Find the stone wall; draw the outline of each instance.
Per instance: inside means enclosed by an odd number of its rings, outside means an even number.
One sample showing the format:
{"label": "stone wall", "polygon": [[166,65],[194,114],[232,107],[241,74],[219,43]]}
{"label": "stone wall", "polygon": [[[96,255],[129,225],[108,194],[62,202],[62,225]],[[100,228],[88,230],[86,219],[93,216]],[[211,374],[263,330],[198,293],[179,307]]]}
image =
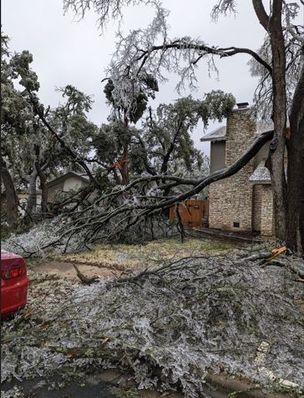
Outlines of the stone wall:
{"label": "stone wall", "polygon": [[[236,175],[215,183],[209,187],[209,227],[216,228],[239,231],[252,231],[252,217],[253,187],[248,180],[254,169],[254,161],[252,160],[241,170]],[[255,118],[250,108],[233,111],[227,121],[226,146],[225,162],[227,167],[230,165],[242,155],[248,147],[248,144],[253,141],[256,129]]]}
{"label": "stone wall", "polygon": [[263,185],[261,186],[262,190],[262,196],[261,217],[261,235],[268,236],[272,236],[274,232],[273,221],[274,220],[273,215],[273,198],[272,189],[271,185]]}
{"label": "stone wall", "polygon": [[253,231],[258,232],[262,231],[261,230],[261,226],[262,208],[262,202],[264,189],[263,185],[254,185],[253,188],[253,201],[252,222],[252,227]]}

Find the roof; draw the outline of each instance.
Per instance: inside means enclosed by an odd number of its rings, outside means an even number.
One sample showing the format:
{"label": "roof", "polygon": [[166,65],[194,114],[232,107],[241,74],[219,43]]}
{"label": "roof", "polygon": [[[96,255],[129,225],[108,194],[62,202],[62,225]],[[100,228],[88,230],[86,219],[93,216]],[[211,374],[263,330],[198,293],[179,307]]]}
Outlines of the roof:
{"label": "roof", "polygon": [[263,134],[262,133],[267,131],[272,130],[274,129],[274,125],[272,120],[261,120],[263,121],[259,121],[256,123],[257,127],[257,132],[256,130],[257,135]]}
{"label": "roof", "polygon": [[263,161],[261,161],[254,171],[252,175],[249,177],[249,181],[254,184],[269,184],[271,183],[271,179],[269,170],[266,168],[265,164],[265,160]]}
{"label": "roof", "polygon": [[[226,139],[226,132],[227,128],[226,125],[224,125],[203,136],[200,140],[202,142],[209,141],[213,142],[220,141],[225,141]],[[259,135],[266,131],[271,130],[275,127],[274,126],[272,120],[267,120],[263,121],[258,121],[256,124],[256,135]]]}
{"label": "roof", "polygon": [[89,179],[85,177],[84,176],[72,171],[70,171],[65,174],[54,179],[46,183],[48,184],[45,184],[49,187],[56,185],[59,183],[64,181],[69,178],[77,178],[83,181],[84,182],[89,183]]}
{"label": "roof", "polygon": [[203,142],[206,141],[212,141],[212,142],[216,141],[220,141],[225,140],[226,132],[226,126],[221,126],[215,130],[203,136],[203,137],[199,140]]}

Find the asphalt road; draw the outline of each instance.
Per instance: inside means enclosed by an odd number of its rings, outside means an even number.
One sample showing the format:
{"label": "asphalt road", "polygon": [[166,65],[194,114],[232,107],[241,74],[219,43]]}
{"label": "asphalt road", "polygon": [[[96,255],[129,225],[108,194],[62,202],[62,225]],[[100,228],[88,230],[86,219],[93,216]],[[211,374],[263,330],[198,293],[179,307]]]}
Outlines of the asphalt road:
{"label": "asphalt road", "polygon": [[[118,398],[111,393],[112,385],[104,382],[100,382],[97,384],[80,384],[75,381],[68,383],[62,387],[53,389],[52,383],[51,381],[47,382],[42,379],[36,379],[22,382],[6,383],[1,386],[1,391],[6,391],[15,386],[19,387],[27,398]],[[57,383],[59,380],[57,377],[56,379]]]}

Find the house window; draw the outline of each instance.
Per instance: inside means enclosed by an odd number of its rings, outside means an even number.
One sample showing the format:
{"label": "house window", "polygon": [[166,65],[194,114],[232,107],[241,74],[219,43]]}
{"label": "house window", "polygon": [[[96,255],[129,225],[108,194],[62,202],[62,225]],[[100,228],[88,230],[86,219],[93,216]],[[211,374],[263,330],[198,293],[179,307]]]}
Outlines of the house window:
{"label": "house window", "polygon": [[240,227],[240,223],[238,222],[233,222],[233,227],[238,228]]}

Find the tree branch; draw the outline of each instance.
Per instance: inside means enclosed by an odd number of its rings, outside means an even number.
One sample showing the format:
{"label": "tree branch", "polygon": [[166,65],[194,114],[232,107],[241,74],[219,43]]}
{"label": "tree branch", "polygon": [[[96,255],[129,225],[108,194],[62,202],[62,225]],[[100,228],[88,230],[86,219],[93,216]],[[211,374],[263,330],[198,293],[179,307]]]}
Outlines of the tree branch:
{"label": "tree branch", "polygon": [[179,134],[181,130],[183,124],[181,120],[180,120],[177,127],[176,131],[168,149],[163,159],[160,172],[166,174],[168,169],[168,164],[171,154],[175,148],[175,145]]}
{"label": "tree branch", "polygon": [[166,208],[171,206],[176,203],[183,201],[194,195],[199,193],[207,186],[214,182],[227,178],[235,174],[245,166],[258,152],[266,143],[272,139],[274,132],[275,131],[271,130],[263,133],[257,137],[243,155],[230,166],[225,169],[217,171],[209,176],[199,180],[194,188],[186,192],[181,194],[174,198],[160,203],[155,205],[147,206],[137,206],[137,208],[146,208],[155,209]]}
{"label": "tree branch", "polygon": [[140,73],[151,53],[155,52],[160,51],[164,52],[171,49],[178,49],[182,50],[186,48],[202,52],[201,56],[200,56],[192,63],[195,64],[206,54],[216,55],[221,58],[225,57],[229,57],[238,54],[247,54],[254,58],[256,61],[262,65],[272,74],[272,69],[270,65],[255,52],[253,50],[246,48],[240,48],[232,46],[231,47],[223,48],[211,47],[200,44],[185,42],[181,39],[182,40],[176,40],[170,43],[166,43],[157,46],[153,46],[147,50],[141,50],[141,55],[134,60],[137,62],[142,61],[136,75]]}
{"label": "tree branch", "polygon": [[[115,189],[101,197],[90,206],[83,210],[74,214],[74,216],[65,228],[61,235],[53,241],[41,248],[42,251],[49,246],[60,245],[68,246],[71,239],[80,230],[84,237],[81,242],[93,242],[97,240],[110,240],[125,233],[130,228],[142,220],[160,214],[164,210],[189,198],[199,193],[207,186],[215,182],[229,177],[235,174],[245,166],[273,136],[274,131],[272,130],[263,133],[256,138],[248,148],[244,154],[230,166],[225,169],[216,172],[206,177],[194,180],[187,180],[174,176],[161,175],[138,178],[126,186],[119,189]],[[144,189],[150,184],[158,180],[165,181],[174,186],[188,185],[192,186],[189,190],[168,198],[160,199],[158,194],[152,198],[150,193]],[[103,233],[97,236],[99,230]],[[144,194],[140,193],[140,186]],[[159,190],[159,185],[154,187]],[[164,189],[168,188],[164,185]]]}
{"label": "tree branch", "polygon": [[224,49],[219,48],[218,50],[220,51],[224,51],[225,55],[221,55],[221,58],[227,56],[232,56],[236,54],[241,54],[241,53],[250,55],[251,56],[259,63],[265,67],[271,75],[272,73],[272,69],[270,65],[257,54],[257,53],[250,49],[246,48],[229,47],[227,48],[222,48]]}
{"label": "tree branch", "polygon": [[65,142],[57,133],[48,122],[45,117],[42,110],[40,108],[38,103],[38,99],[33,95],[31,91],[27,89],[30,99],[33,105],[35,111],[38,116],[44,125],[50,132],[59,143],[64,150],[85,170],[88,176],[97,188],[99,188],[99,185],[86,164],[83,160],[78,158],[77,154],[69,147],[67,146]]}
{"label": "tree branch", "polygon": [[269,29],[269,17],[265,10],[262,0],[252,0],[253,6],[256,14],[260,23],[264,28],[268,33]]}
{"label": "tree branch", "polygon": [[154,175],[155,176],[157,174],[154,168],[150,166],[148,159],[148,155],[146,147],[143,140],[140,136],[141,135],[137,135],[137,138],[139,143],[141,147],[144,152],[144,156],[143,160],[145,165],[146,170],[150,175]]}

